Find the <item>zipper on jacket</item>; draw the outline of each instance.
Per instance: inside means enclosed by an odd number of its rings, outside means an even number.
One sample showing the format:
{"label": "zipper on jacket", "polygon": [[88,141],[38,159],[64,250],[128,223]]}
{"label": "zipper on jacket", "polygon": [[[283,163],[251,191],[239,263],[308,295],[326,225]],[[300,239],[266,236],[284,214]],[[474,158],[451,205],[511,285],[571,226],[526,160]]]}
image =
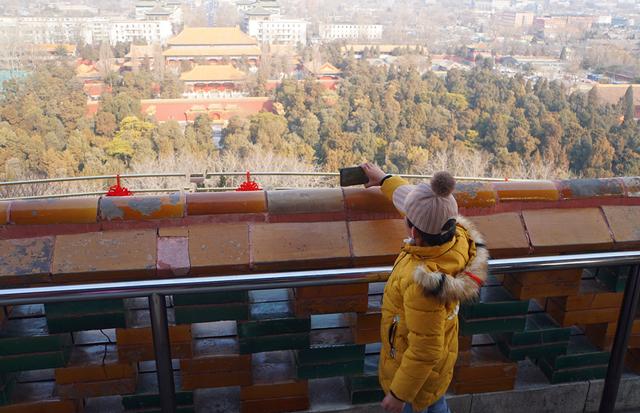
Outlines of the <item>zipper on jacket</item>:
{"label": "zipper on jacket", "polygon": [[399,315],[395,315],[392,320],[392,322],[389,328],[389,334],[388,338],[390,346],[390,358],[395,359],[396,354],[396,350],[394,344],[397,327],[400,320],[400,316]]}

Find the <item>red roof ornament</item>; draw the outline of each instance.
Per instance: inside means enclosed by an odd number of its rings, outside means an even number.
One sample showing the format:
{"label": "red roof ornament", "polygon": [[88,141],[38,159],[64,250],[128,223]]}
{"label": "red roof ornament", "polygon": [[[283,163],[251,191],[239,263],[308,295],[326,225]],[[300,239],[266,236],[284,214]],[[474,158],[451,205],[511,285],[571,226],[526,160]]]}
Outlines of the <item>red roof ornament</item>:
{"label": "red roof ornament", "polygon": [[123,187],[120,184],[120,174],[116,175],[116,185],[111,186],[106,194],[106,196],[132,196],[133,194],[134,193],[127,189],[129,188]]}
{"label": "red roof ornament", "polygon": [[240,185],[236,190],[237,191],[256,191],[261,190],[258,183],[254,181],[251,181],[250,174],[249,170],[246,173],[246,181],[241,184]]}

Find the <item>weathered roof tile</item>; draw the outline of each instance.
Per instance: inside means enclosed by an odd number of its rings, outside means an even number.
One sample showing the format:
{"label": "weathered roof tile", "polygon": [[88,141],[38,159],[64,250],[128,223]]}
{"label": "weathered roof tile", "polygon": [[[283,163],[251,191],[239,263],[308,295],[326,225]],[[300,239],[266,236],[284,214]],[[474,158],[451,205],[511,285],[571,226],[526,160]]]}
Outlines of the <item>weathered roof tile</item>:
{"label": "weathered roof tile", "polygon": [[136,279],[152,276],[156,274],[157,248],[157,234],[155,230],[138,230],[134,231],[120,231],[98,232],[70,235],[60,235],[56,237],[52,270],[54,281],[67,282],[80,280],[85,281],[93,281],[114,280],[126,278]]}
{"label": "weathered roof tile", "polygon": [[10,222],[20,225],[25,225],[64,224],[88,224],[97,222],[97,216],[98,198],[64,198],[62,199],[32,200],[12,201],[10,211]]}
{"label": "weathered roof tile", "polygon": [[606,248],[614,245],[607,225],[599,208],[577,208],[575,209],[561,209],[527,210],[522,212],[526,227],[535,253],[559,253],[569,251],[586,251]]}
{"label": "weathered roof tile", "polygon": [[184,216],[185,204],[185,199],[184,194],[177,192],[172,194],[156,196],[103,197],[100,200],[100,218],[104,221],[137,220],[152,220],[157,219],[180,218]]}

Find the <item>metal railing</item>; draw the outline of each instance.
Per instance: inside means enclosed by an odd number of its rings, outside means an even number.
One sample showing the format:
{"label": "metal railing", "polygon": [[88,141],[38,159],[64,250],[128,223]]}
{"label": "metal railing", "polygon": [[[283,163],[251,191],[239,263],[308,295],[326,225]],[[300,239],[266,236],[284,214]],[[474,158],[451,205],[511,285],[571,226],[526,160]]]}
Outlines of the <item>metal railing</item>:
{"label": "metal railing", "polygon": [[[253,290],[385,281],[392,270],[390,266],[375,267],[267,273],[136,281],[5,289],[0,291],[0,305],[12,305],[139,297],[147,296],[149,301],[153,342],[156,360],[159,391],[162,413],[172,413],[176,411],[174,382],[169,341],[165,295],[242,290]],[[496,274],[626,265],[633,266],[625,290],[612,349],[600,405],[600,413],[613,413],[622,373],[624,358],[637,308],[640,291],[640,251],[627,251],[557,256],[489,260],[489,272]]]}
{"label": "metal railing", "polygon": [[[236,177],[245,176],[247,172],[220,172],[188,173],[173,172],[167,173],[121,174],[120,178],[132,179],[153,178],[184,178],[186,183],[190,184],[199,179],[208,179],[214,177]],[[111,175],[82,176],[74,177],[46,178],[40,179],[8,181],[0,181],[0,188],[22,185],[32,185],[80,181],[113,180],[117,175]],[[251,176],[282,177],[304,177],[339,178],[339,172],[291,172],[268,171],[266,172],[251,172]],[[193,192],[210,192],[236,189],[233,187],[214,187],[204,188],[189,186],[179,188],[172,188],[130,189],[135,193],[167,193],[183,190]],[[103,195],[105,191],[77,192],[59,194],[37,195],[0,198],[4,200],[62,198]],[[516,181],[531,181],[526,179],[457,176],[456,180],[463,181],[493,182]],[[429,179],[433,175],[399,174],[402,178],[411,179]],[[291,189],[286,186],[276,189]]]}

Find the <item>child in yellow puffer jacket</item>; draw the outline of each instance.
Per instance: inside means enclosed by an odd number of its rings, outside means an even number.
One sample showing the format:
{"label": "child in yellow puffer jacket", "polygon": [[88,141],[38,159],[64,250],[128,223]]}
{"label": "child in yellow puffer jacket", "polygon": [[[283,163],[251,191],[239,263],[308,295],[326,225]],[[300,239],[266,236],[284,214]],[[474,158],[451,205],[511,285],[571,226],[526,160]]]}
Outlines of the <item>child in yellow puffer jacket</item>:
{"label": "child in yellow puffer jacket", "polygon": [[379,167],[369,163],[361,165],[370,180],[366,186],[380,186],[383,193],[405,217],[409,237],[395,262],[394,267],[385,287],[382,306],[381,339],[382,343],[379,366],[379,380],[386,395],[381,406],[390,413],[449,413],[444,395],[451,381],[458,352],[458,312],[460,303],[476,297],[486,277],[488,254],[481,236],[466,219],[458,215],[457,203],[452,194],[455,184],[454,178],[447,172],[436,173],[429,184],[410,185],[402,178],[385,174]]}

